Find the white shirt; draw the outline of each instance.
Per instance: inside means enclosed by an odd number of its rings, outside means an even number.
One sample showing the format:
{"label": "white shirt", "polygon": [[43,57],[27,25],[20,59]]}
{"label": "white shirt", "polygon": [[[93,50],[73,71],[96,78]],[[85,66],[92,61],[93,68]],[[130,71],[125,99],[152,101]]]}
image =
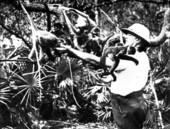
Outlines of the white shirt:
{"label": "white shirt", "polygon": [[137,66],[133,61],[121,60],[118,66],[115,71],[115,74],[117,78],[117,80],[112,82],[111,85],[110,89],[112,93],[117,94],[124,96],[125,96],[135,91],[138,91],[142,89],[146,84],[148,78],[148,74],[150,69],[150,66],[149,59],[146,53],[144,52],[136,52],[135,55],[129,55],[135,58],[139,61],[139,64]]}

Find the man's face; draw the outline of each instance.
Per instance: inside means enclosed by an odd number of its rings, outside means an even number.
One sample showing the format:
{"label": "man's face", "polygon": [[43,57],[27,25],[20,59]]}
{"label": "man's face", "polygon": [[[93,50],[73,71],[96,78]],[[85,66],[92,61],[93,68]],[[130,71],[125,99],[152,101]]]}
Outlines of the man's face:
{"label": "man's face", "polygon": [[137,44],[139,39],[135,36],[131,34],[127,34],[125,37],[126,40],[125,45],[128,46],[135,46],[136,44],[136,42]]}

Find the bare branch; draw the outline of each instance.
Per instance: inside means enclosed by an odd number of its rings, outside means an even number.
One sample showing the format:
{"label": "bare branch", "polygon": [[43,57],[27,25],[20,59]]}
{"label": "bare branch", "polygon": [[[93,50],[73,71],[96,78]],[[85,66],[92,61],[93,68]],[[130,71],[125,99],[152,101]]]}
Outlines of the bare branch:
{"label": "bare branch", "polygon": [[[46,4],[46,8],[44,5],[45,4],[41,4],[37,3],[36,4],[30,3],[23,3],[24,7],[29,11],[35,12],[39,12],[46,13],[47,12],[47,8],[50,10],[48,10],[50,14],[59,15],[60,14],[60,10],[59,12],[58,8],[60,6],[62,5],[58,4]],[[21,6],[19,5],[14,6],[19,10],[21,10]]]}
{"label": "bare branch", "polygon": [[[164,20],[164,21],[161,32],[160,33],[156,38],[150,40],[150,45],[151,43],[150,47],[156,47],[164,43],[167,38],[170,38],[170,30],[169,32],[170,28],[169,26],[170,20],[170,9],[168,9],[165,11]],[[41,12],[46,12],[46,9],[43,4],[37,4],[25,3],[24,5],[28,11]],[[58,4],[47,4],[50,13],[58,16],[58,15],[62,16],[62,15],[59,8],[62,5]],[[158,3],[158,1],[156,4],[162,4],[161,2]],[[20,7],[18,4],[18,9],[20,9]],[[112,2],[114,3],[115,2],[119,2],[117,1]],[[124,1],[125,0],[121,0],[119,1]],[[140,2],[142,2],[141,0]]]}
{"label": "bare branch", "polygon": [[168,33],[170,30],[170,8],[168,8],[165,12],[164,16],[164,20],[161,32],[160,33],[156,38],[152,39],[150,39],[150,47],[156,47],[164,43],[167,38],[168,40],[169,33]]}
{"label": "bare branch", "polygon": [[112,1],[108,2],[106,0],[106,2],[101,4],[95,5],[93,6],[95,7],[99,7],[106,6],[119,3],[122,2],[137,2],[146,3],[160,5],[167,4],[170,2],[168,1],[164,2],[166,1],[161,1],[147,0],[149,1],[143,0],[114,0],[114,2],[110,2]]}

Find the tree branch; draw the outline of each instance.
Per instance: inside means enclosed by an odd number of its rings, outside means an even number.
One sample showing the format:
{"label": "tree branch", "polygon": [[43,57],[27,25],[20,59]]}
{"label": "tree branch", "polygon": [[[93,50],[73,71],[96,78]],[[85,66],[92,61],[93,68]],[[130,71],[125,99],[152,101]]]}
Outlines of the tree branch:
{"label": "tree branch", "polygon": [[[150,40],[150,45],[151,43],[150,47],[155,47],[160,45],[168,38],[170,37],[169,33],[167,33],[170,28],[170,27],[168,27],[170,23],[170,9],[168,9],[165,11],[164,20],[164,25],[163,23],[162,29],[159,35],[155,38]],[[24,3],[25,8],[29,11],[40,12],[46,12],[46,9],[44,5],[42,4],[40,4]],[[59,7],[62,5],[58,4],[47,4],[47,5],[49,9],[49,13],[59,16],[58,15],[60,16],[61,14]],[[163,2],[152,1],[154,0],[150,1],[138,0],[137,2],[151,3],[158,4],[166,4],[166,2],[161,1]],[[115,0],[117,1],[107,3],[107,4],[111,4],[111,3],[113,4],[119,2],[127,2],[127,0]],[[17,9],[21,9],[20,5],[18,4],[16,7]],[[131,1],[135,1],[137,0],[133,0]],[[99,5],[98,5],[96,6],[101,6]]]}
{"label": "tree branch", "polygon": [[168,33],[170,30],[170,26],[169,28],[170,24],[170,8],[168,8],[165,12],[164,16],[164,20],[161,32],[160,32],[159,36],[155,37],[157,38],[151,39],[150,40],[150,47],[156,47],[160,45],[165,42],[165,40],[169,38],[168,35],[169,37],[169,33]]}
{"label": "tree branch", "polygon": [[[59,15],[60,14],[60,10],[59,12],[58,7],[61,5],[59,4],[46,4],[47,6],[46,8],[44,5],[45,4],[41,4],[37,3],[36,4],[30,3],[23,3],[24,7],[29,11],[35,12],[39,12],[46,13],[47,11],[47,7],[48,7],[49,10],[48,10],[50,14]],[[17,5],[14,5],[16,9],[21,10],[23,9],[21,8],[20,4],[15,4]]]}
{"label": "tree branch", "polygon": [[106,2],[101,4],[95,5],[94,3],[94,7],[98,7],[107,6],[112,4],[116,4],[122,2],[138,2],[145,3],[154,4],[158,5],[169,4],[169,1],[163,2],[165,1],[161,1],[147,0],[149,1],[143,0],[116,0],[113,2]]}

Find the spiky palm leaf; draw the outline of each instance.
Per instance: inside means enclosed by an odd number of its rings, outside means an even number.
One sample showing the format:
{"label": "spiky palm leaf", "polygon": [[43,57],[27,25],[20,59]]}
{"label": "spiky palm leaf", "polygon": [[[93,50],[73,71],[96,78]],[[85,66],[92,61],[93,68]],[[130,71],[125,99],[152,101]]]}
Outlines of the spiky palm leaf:
{"label": "spiky palm leaf", "polygon": [[39,75],[36,73],[30,73],[28,74],[23,76],[23,77],[19,75],[15,74],[15,75],[17,78],[17,79],[21,81],[21,85],[18,85],[18,87],[17,85],[18,91],[13,97],[13,98],[19,95],[23,96],[22,97],[21,101],[20,102],[21,105],[24,101],[26,105],[26,106],[33,101],[35,101],[34,99],[36,98],[34,97],[42,94],[40,92],[42,87],[40,87],[39,80]]}
{"label": "spiky palm leaf", "polygon": [[106,104],[109,100],[108,95],[109,97],[109,91],[108,84],[104,84],[101,82],[98,83],[97,80],[96,76],[94,75],[98,74],[97,71],[91,70],[87,73],[89,73],[90,78],[89,78],[91,82],[94,82],[90,84],[92,84],[92,85],[88,87],[87,91],[84,93],[84,97],[88,98],[86,99],[90,98],[94,98],[97,103],[106,102]]}
{"label": "spiky palm leaf", "polygon": [[101,121],[110,120],[112,117],[112,109],[110,103],[110,96],[109,87],[108,89],[109,84],[104,84],[104,83],[97,80],[96,75],[100,71],[92,70],[94,69],[89,69],[89,79],[91,83],[90,82],[91,86],[90,84],[87,89],[83,94],[84,97],[88,99],[92,100],[92,102],[96,104],[98,108],[97,107],[97,111],[96,109],[94,113],[98,118],[98,119],[103,120]]}
{"label": "spiky palm leaf", "polygon": [[0,86],[0,103],[1,103],[7,106],[8,108],[7,102],[11,101],[10,100],[10,87],[6,87],[2,88]]}
{"label": "spiky palm leaf", "polygon": [[59,87],[63,89],[67,88],[67,86],[73,86],[73,83],[79,83],[80,79],[82,75],[83,69],[82,61],[79,60],[74,58],[70,58],[65,56],[60,57],[62,58],[58,58],[57,62],[55,66],[55,72],[56,80],[59,81]]}
{"label": "spiky palm leaf", "polygon": [[54,64],[48,68],[52,76],[55,76],[55,81],[57,85],[56,89],[60,97],[63,97],[63,102],[65,99],[72,102],[72,99],[68,100],[67,98],[71,95],[74,99],[74,100],[77,104],[79,107],[79,103],[78,105],[76,98],[74,94],[74,88],[78,88],[77,85],[78,83],[79,85],[80,79],[81,77],[83,72],[83,68],[82,61],[75,58],[71,58],[64,55],[58,58],[57,57],[55,64]]}
{"label": "spiky palm leaf", "polygon": [[89,87],[87,92],[84,93],[84,97],[88,99],[89,98],[93,98],[94,100],[95,101],[100,104],[101,103],[103,102],[108,103],[109,101],[109,96],[108,98],[109,94],[109,90],[108,92],[109,89],[105,86],[101,86],[95,85],[96,86]]}
{"label": "spiky palm leaf", "polygon": [[[8,101],[9,103],[10,92],[9,94],[10,90],[9,86],[7,86],[8,80],[7,72],[4,66],[6,66],[0,62],[1,63],[0,66],[0,103],[1,103],[7,106],[8,108],[7,103]],[[0,51],[0,56],[1,56],[1,52]],[[1,61],[1,57],[0,58]]]}
{"label": "spiky palm leaf", "polygon": [[104,110],[96,110],[94,114],[97,114],[95,115],[99,118],[97,119],[101,119],[103,121],[111,119],[112,115],[112,109],[109,105],[105,105]]}

